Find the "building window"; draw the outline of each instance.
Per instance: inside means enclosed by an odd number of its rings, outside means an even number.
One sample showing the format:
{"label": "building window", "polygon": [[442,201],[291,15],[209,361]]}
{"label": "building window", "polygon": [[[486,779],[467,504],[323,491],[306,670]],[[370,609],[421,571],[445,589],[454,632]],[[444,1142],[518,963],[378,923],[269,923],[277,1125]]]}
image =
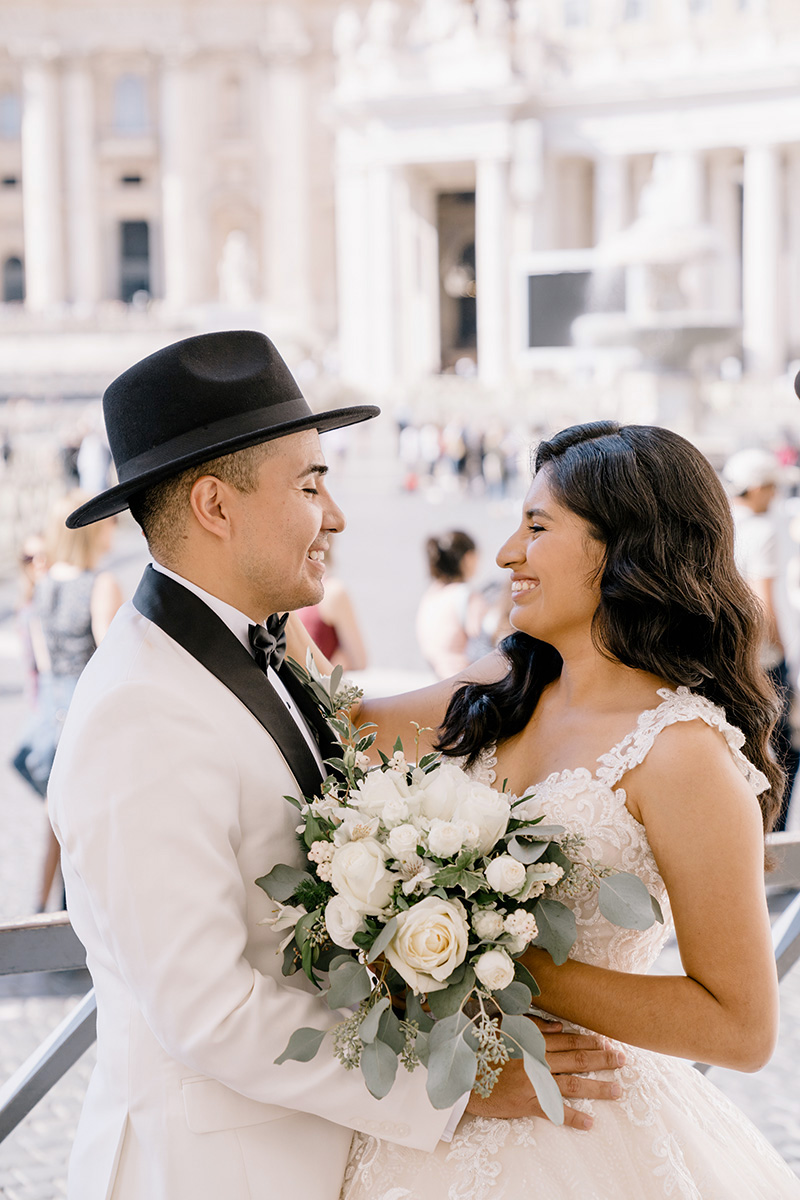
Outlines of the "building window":
{"label": "building window", "polygon": [[0,95],[0,137],[7,139],[15,139],[20,136],[21,128],[21,106],[20,97],[15,93],[7,92]]}
{"label": "building window", "polygon": [[150,272],[149,227],[147,221],[122,221],[120,227],[120,299],[130,305],[137,293],[146,293],[148,297],[151,291]]}
{"label": "building window", "polygon": [[132,74],[124,74],[117,79],[114,86],[113,109],[113,128],[116,133],[132,136],[148,133],[149,129],[149,115],[146,79],[142,75]]}
{"label": "building window", "polygon": [[9,189],[18,187],[19,182],[18,177],[10,175],[2,177],[2,186]]}
{"label": "building window", "polygon": [[586,26],[589,22],[589,0],[563,0],[563,17],[564,25],[570,27]]}
{"label": "building window", "polygon": [[625,0],[623,11],[623,21],[635,21],[645,19],[648,14],[648,0]]}
{"label": "building window", "polygon": [[4,261],[2,272],[3,298],[4,303],[18,303],[24,301],[25,296],[24,277],[24,269],[22,261],[19,257],[11,256]]}
{"label": "building window", "polygon": [[143,181],[141,175],[137,174],[125,174],[120,179],[120,183],[125,186],[134,186],[141,185]]}

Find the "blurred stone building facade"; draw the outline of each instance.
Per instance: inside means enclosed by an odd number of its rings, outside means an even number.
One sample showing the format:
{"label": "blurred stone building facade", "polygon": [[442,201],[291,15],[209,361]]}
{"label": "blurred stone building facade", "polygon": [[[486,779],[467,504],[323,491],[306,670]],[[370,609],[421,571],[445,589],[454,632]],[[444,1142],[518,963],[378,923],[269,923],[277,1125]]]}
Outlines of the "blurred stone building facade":
{"label": "blurred stone building facade", "polygon": [[[445,371],[471,372],[491,390],[574,353],[571,321],[588,309],[626,314],[627,325],[646,325],[654,313],[690,313],[689,325],[720,330],[748,375],[775,378],[800,349],[800,7],[792,0],[254,0],[0,0],[0,393],[59,389],[90,393],[136,357],[184,333],[229,325],[259,325],[297,360],[315,360],[347,382],[377,393]],[[591,353],[626,340],[601,322],[588,339]]]}

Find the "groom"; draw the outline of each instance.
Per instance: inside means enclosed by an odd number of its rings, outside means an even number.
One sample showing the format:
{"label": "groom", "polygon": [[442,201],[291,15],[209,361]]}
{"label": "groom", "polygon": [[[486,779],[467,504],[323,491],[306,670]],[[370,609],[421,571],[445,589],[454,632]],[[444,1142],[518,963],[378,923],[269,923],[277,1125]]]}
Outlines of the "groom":
{"label": "groom", "polygon": [[[345,519],[328,492],[318,433],[377,416],[378,409],[366,406],[313,415],[273,344],[261,334],[241,331],[195,336],[159,351],[126,371],[106,390],[103,412],[120,483],[73,512],[67,524],[75,528],[129,508],[143,529],[154,560],[82,676],[65,726],[50,784],[50,814],[62,849],[69,910],[93,976],[98,1008],[97,1064],[88,1091],[70,1166],[70,1200],[260,1200],[297,1193],[312,1200],[337,1200],[353,1128],[407,1146],[432,1150],[461,1114],[434,1110],[427,1099],[423,1072],[401,1072],[388,1098],[374,1101],[357,1072],[344,1072],[328,1049],[309,1063],[273,1064],[295,1028],[336,1023],[302,974],[283,978],[278,935],[267,922],[273,905],[253,881],[279,862],[299,862],[295,810],[283,798],[317,791],[330,747],[324,724],[283,662],[279,632],[269,615],[318,602],[329,534],[343,529]],[[525,1080],[511,1073],[494,1100],[496,1116],[538,1111]],[[586,1042],[561,1061],[567,1072],[612,1064]],[[569,1094],[608,1095],[607,1086],[575,1079]]]}

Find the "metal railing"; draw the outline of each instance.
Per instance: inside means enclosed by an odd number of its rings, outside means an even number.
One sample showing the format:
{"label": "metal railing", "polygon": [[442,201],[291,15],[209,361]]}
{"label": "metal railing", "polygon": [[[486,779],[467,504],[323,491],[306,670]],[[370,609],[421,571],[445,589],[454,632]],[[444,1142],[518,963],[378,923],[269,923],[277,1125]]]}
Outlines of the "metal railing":
{"label": "metal railing", "polygon": [[[95,1041],[96,1009],[94,993],[92,989],[79,1002],[55,1030],[29,1057],[0,1089],[0,1143],[4,1140]],[[85,968],[85,951],[74,932],[66,914],[58,913],[0,925],[0,976]],[[772,934],[779,979],[783,979],[800,958],[800,833],[770,834],[768,840],[775,866],[766,880],[770,892],[787,892],[793,897],[773,923]],[[703,1064],[695,1064],[702,1071],[709,1069]]]}

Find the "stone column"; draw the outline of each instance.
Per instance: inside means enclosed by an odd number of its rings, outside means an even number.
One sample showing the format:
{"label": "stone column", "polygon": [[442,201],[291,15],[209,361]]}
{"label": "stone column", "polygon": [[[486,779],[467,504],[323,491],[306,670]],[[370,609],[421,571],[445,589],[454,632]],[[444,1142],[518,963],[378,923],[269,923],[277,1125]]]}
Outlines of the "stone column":
{"label": "stone column", "polygon": [[480,159],[476,165],[476,277],[478,374],[481,382],[490,387],[499,386],[507,376],[510,337],[508,322],[509,271],[507,242],[509,216],[508,163],[502,159]]}
{"label": "stone column", "polygon": [[299,17],[288,5],[270,10],[268,31],[263,47],[265,61],[262,71],[263,150],[265,161],[263,243],[263,291],[274,319],[294,335],[308,335],[311,331],[312,286],[311,275],[311,209],[309,93],[308,59],[312,46]]}
{"label": "stone column", "polygon": [[778,148],[770,145],[750,147],[745,151],[743,181],[743,340],[745,368],[748,372],[765,376],[775,376],[785,368],[785,332],[779,299],[779,283],[782,218],[780,199],[781,166]]}
{"label": "stone column", "polygon": [[78,311],[91,312],[101,298],[99,230],[94,144],[94,107],[93,82],[88,63],[83,60],[72,60],[67,67],[64,80],[65,188],[67,212],[68,280],[68,297]]}
{"label": "stone column", "polygon": [[27,62],[23,70],[22,150],[23,205],[26,306],[31,312],[46,312],[64,301],[64,277],[59,148],[59,108],[58,81],[54,64],[43,59]]}
{"label": "stone column", "polygon": [[630,202],[630,194],[627,159],[616,155],[606,155],[595,161],[594,176],[594,241],[597,246],[623,230],[631,221]]}
{"label": "stone column", "polygon": [[164,305],[171,311],[180,311],[195,299],[192,263],[200,248],[192,242],[193,167],[192,162],[192,128],[195,118],[192,108],[191,84],[186,56],[170,55],[163,61],[161,75],[161,173]]}
{"label": "stone column", "polygon": [[[396,220],[395,173],[393,168],[385,165],[376,165],[369,168],[367,181],[368,213],[369,313],[369,347],[370,375],[376,388],[386,389],[396,381],[398,325],[396,297],[397,284],[396,253]],[[339,262],[340,270],[348,270],[348,262]]]}
{"label": "stone column", "polygon": [[337,153],[335,199],[339,358],[342,377],[350,383],[369,386],[369,358],[370,266],[367,235],[368,207],[366,171],[359,160],[357,135],[347,130],[340,130],[337,136]]}

